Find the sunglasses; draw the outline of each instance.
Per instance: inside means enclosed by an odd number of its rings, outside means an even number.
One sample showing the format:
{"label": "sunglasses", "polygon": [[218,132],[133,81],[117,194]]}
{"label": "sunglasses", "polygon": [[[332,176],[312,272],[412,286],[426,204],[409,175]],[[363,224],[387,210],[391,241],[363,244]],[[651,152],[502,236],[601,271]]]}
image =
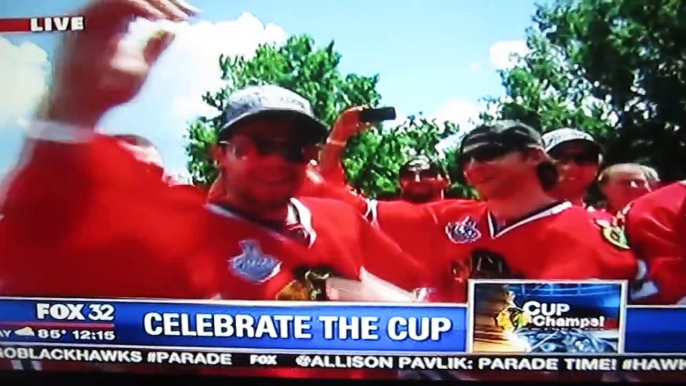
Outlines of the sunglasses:
{"label": "sunglasses", "polygon": [[554,153],[550,155],[553,159],[561,163],[570,163],[572,162],[578,165],[594,165],[598,163],[598,154],[591,152],[583,152],[585,153],[568,154],[562,153],[558,154],[554,154]]}
{"label": "sunglasses", "polygon": [[407,179],[411,178],[414,179],[417,175],[421,178],[419,179],[424,179],[437,178],[439,175],[439,173],[433,170],[428,170],[408,171],[404,171],[400,173],[400,179]]}
{"label": "sunglasses", "polygon": [[294,163],[306,163],[317,157],[318,148],[314,145],[306,145],[297,142],[281,141],[263,138],[236,137],[229,142],[219,142],[231,149],[236,157],[243,158],[247,158],[257,155],[261,157],[272,155],[278,155],[285,160]]}
{"label": "sunglasses", "polygon": [[490,146],[482,146],[477,148],[473,150],[462,154],[461,159],[462,163],[466,164],[473,160],[476,162],[490,162],[502,157],[516,150],[515,148],[504,146],[488,145]]}

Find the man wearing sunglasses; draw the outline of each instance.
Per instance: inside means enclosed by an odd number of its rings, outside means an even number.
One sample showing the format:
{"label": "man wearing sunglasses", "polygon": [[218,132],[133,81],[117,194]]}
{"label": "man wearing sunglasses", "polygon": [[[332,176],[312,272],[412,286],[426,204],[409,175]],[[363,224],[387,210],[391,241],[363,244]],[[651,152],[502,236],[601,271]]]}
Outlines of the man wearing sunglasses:
{"label": "man wearing sunglasses", "polygon": [[[411,271],[418,268],[421,276],[422,269],[386,236],[366,223],[360,215],[346,204],[337,201],[308,198],[295,198],[304,181],[308,165],[317,155],[317,144],[327,133],[325,126],[314,118],[310,105],[305,99],[290,91],[276,86],[254,86],[238,91],[230,97],[223,126],[220,131],[213,153],[220,170],[223,195],[214,196],[212,202],[219,211],[254,223],[288,237],[302,238],[302,242],[316,254],[330,248],[345,248],[335,254],[361,260],[369,271],[406,289],[413,289],[420,283],[410,276]],[[389,270],[387,264],[391,260],[396,269]]]}
{"label": "man wearing sunglasses", "polygon": [[[301,180],[318,136],[323,136],[327,130],[312,117],[309,103],[285,90],[274,87],[249,88],[230,97],[227,118],[214,153],[225,177],[225,194],[217,205],[206,206],[206,197],[171,187],[141,159],[142,153],[122,145],[121,139],[95,133],[98,123],[106,112],[133,99],[143,86],[154,63],[171,41],[168,33],[155,34],[141,53],[118,43],[132,18],[183,20],[195,12],[192,7],[174,0],[162,7],[156,2],[112,0],[94,2],[78,12],[99,28],[91,33],[65,34],[57,60],[52,84],[27,135],[21,159],[0,186],[0,204],[3,216],[3,246],[0,267],[3,276],[0,294],[8,296],[166,298],[189,299],[305,300],[332,299],[328,282],[331,275],[348,279],[360,289],[393,287],[364,270],[364,265],[384,266],[384,274],[399,272],[397,284],[410,288],[423,283],[423,269],[404,255],[398,246],[370,226],[359,214],[339,202],[296,202],[290,198]],[[259,370],[260,375],[324,376],[316,370],[303,373],[291,369]],[[390,260],[397,270],[387,271]]]}
{"label": "man wearing sunglasses", "polygon": [[[432,237],[429,242],[433,250],[431,256],[423,261],[443,271],[447,281],[437,283],[435,298],[467,301],[467,279],[505,279],[564,280],[607,279],[630,280],[637,276],[638,263],[626,244],[620,230],[609,223],[597,222],[585,208],[552,198],[549,193],[558,181],[557,169],[544,150],[540,134],[531,127],[516,121],[498,121],[479,126],[465,136],[460,147],[460,162],[466,180],[482,196],[489,198],[484,202],[472,201],[453,202],[446,200],[424,206],[427,212],[422,219],[418,216],[413,227]],[[521,379],[540,379],[541,373],[520,374]],[[454,282],[452,286],[447,285],[450,279]]]}
{"label": "man wearing sunglasses", "polygon": [[450,183],[449,178],[438,163],[431,161],[427,156],[417,156],[401,166],[399,173],[399,183],[401,190],[401,199],[407,201],[415,203],[423,203],[437,201],[443,199],[445,190],[449,187]]}
{"label": "man wearing sunglasses", "polygon": [[[591,212],[596,213],[600,216],[604,213],[586,204],[585,199],[589,189],[596,180],[602,160],[602,151],[600,146],[590,134],[572,128],[564,128],[545,133],[542,138],[545,149],[549,156],[554,160],[558,170],[559,179],[556,185],[550,192],[553,197],[570,202],[574,205],[585,207]],[[610,216],[605,216],[610,220]]]}
{"label": "man wearing sunglasses", "polygon": [[482,195],[489,198],[484,202],[470,202],[452,203],[447,201],[429,205],[434,219],[437,238],[434,242],[445,262],[451,261],[457,273],[465,265],[471,278],[581,279],[632,279],[637,273],[637,261],[626,244],[622,233],[608,222],[597,220],[583,208],[552,198],[549,193],[557,183],[557,170],[544,151],[540,134],[529,126],[515,121],[501,121],[482,125],[466,135],[461,144],[461,162],[466,180]]}
{"label": "man wearing sunglasses", "polygon": [[[412,158],[400,167],[398,181],[401,192],[401,200],[413,203],[424,203],[443,199],[445,190],[450,186],[450,180],[439,164],[431,161],[428,157],[420,155]],[[345,187],[343,194],[351,191],[346,182],[344,169],[341,164],[341,158],[350,137],[369,127],[369,124],[358,121],[361,107],[354,107],[345,111],[340,115],[331,132],[320,154],[318,170],[323,178],[330,187]],[[347,200],[359,207],[367,208],[364,197],[354,194],[352,198],[348,197]]]}

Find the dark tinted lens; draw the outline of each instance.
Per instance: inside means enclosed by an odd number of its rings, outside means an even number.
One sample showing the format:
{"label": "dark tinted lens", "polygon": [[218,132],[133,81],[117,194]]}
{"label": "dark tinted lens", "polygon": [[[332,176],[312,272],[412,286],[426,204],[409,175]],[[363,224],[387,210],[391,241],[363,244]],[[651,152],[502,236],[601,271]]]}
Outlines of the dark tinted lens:
{"label": "dark tinted lens", "polygon": [[438,173],[436,171],[432,170],[423,170],[419,172],[421,178],[436,178],[438,177]]}
{"label": "dark tinted lens", "polygon": [[414,179],[416,175],[419,175],[420,179],[426,179],[435,178],[439,175],[436,171],[428,169],[423,170],[405,170],[400,173],[400,179]]}
{"label": "dark tinted lens", "polygon": [[489,162],[499,158],[514,150],[512,148],[501,146],[484,146],[476,149],[463,154],[463,162],[466,163],[473,159],[477,162]]}
{"label": "dark tinted lens", "polygon": [[257,152],[262,156],[277,154],[286,160],[291,162],[302,163],[310,161],[313,153],[312,147],[303,145],[298,143],[281,142],[264,139],[253,139]]}
{"label": "dark tinted lens", "polygon": [[594,152],[583,152],[585,153],[567,154],[563,153],[557,154],[552,154],[551,157],[556,160],[563,163],[568,163],[573,162],[579,165],[598,164],[598,154]]}

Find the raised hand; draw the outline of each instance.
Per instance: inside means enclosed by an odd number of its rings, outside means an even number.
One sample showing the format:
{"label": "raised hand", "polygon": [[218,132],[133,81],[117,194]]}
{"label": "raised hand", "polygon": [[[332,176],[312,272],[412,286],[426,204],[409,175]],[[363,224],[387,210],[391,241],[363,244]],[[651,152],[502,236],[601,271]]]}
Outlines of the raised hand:
{"label": "raised hand", "polygon": [[140,90],[147,78],[151,68],[172,40],[174,35],[166,31],[160,31],[151,38],[144,47],[134,47],[122,43],[129,23],[136,18],[155,20],[167,19],[173,21],[184,21],[197,12],[195,8],[181,0],[97,0],[77,13],[84,16],[86,24],[85,31],[65,35],[56,59],[52,86],[39,112],[39,118],[86,126],[93,127],[106,111],[112,108],[130,101]]}

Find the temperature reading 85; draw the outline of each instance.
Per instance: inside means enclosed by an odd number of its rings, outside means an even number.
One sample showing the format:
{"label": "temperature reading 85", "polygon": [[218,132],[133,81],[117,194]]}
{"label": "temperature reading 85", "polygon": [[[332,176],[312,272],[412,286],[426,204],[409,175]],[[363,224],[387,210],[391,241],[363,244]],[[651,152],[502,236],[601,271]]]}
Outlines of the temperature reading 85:
{"label": "temperature reading 85", "polygon": [[49,330],[45,329],[41,329],[37,331],[37,336],[41,339],[60,339],[67,332],[64,330],[55,330],[53,329]]}

